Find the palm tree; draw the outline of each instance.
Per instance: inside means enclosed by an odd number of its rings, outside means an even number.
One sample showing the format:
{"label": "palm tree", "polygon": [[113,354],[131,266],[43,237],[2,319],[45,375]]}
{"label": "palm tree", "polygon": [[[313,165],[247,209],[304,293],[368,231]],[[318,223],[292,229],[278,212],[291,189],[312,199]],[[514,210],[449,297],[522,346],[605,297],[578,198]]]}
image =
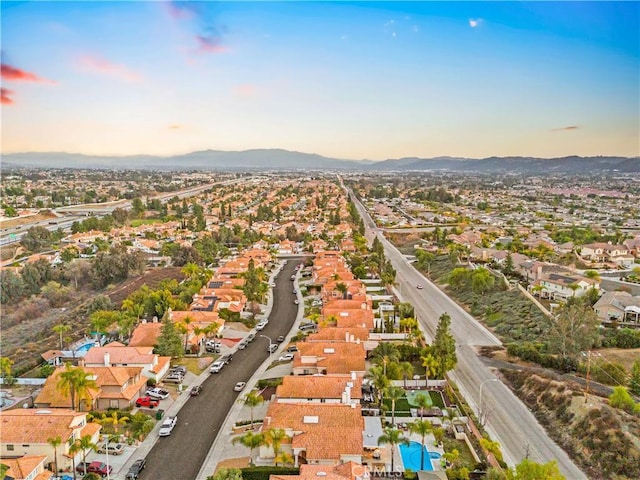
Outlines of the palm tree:
{"label": "palm tree", "polygon": [[55,325],[52,329],[54,332],[59,334],[60,345],[60,349],[63,350],[63,334],[72,329],[70,328],[73,328],[69,325],[64,324]]}
{"label": "palm tree", "polygon": [[187,315],[183,320],[185,338],[184,349],[185,353],[187,352],[188,340],[189,328],[188,328],[191,323],[195,320],[191,316]]}
{"label": "palm tree", "polygon": [[460,454],[458,450],[457,449],[453,449],[453,450],[442,455],[442,458],[453,466],[456,464],[459,458]]}
{"label": "palm tree", "polygon": [[75,404],[76,386],[79,380],[79,368],[73,366],[69,363],[65,363],[65,370],[59,374],[57,382],[56,387],[59,391],[64,392],[68,391],[71,401],[71,409],[75,410]]}
{"label": "palm tree", "polygon": [[253,390],[246,394],[243,399],[243,404],[250,408],[251,429],[253,429],[254,418],[253,413],[253,409],[264,402],[264,399],[257,391]]}
{"label": "palm tree", "polygon": [[422,364],[425,368],[425,375],[428,384],[428,379],[436,376],[439,369],[439,361],[437,357],[430,353],[428,353],[421,357]]}
{"label": "palm tree", "polygon": [[395,362],[399,361],[399,352],[396,346],[390,343],[386,342],[381,342],[372,352],[372,361],[378,365],[381,364],[383,365],[383,371],[386,376],[386,365],[391,362]]}
{"label": "palm tree", "polygon": [[416,395],[414,399],[414,403],[420,408],[420,418],[422,421],[424,414],[425,409],[431,406],[431,404],[430,399],[425,394],[421,393]]}
{"label": "palm tree", "polygon": [[278,428],[272,428],[267,431],[265,440],[268,444],[272,446],[274,453],[274,458],[275,466],[278,467],[278,460],[280,453],[280,448],[282,443],[285,439],[289,438],[284,429]]}
{"label": "palm tree", "polygon": [[113,425],[114,431],[117,435],[119,429],[118,428],[119,425],[123,425],[127,423],[130,419],[126,416],[119,416],[118,410],[112,410],[110,415],[108,416],[104,414],[102,416],[102,421],[110,423]]}
{"label": "palm tree", "polygon": [[503,457],[500,446],[499,442],[495,441],[491,441],[490,439],[486,438],[481,438],[479,442],[481,447],[486,451],[494,455],[495,459],[499,462],[503,462]]}
{"label": "palm tree", "polygon": [[411,432],[417,434],[421,436],[421,443],[422,447],[421,452],[421,470],[424,470],[424,459],[425,443],[425,439],[426,435],[432,432],[433,428],[429,421],[422,420],[418,420],[410,424],[409,429]]}
{"label": "palm tree", "polygon": [[253,450],[265,444],[265,436],[261,433],[254,433],[253,431],[249,431],[243,435],[232,440],[232,444],[236,444],[239,443],[243,446],[250,449],[250,465],[253,466],[254,465],[253,458]]}
{"label": "palm tree", "polygon": [[405,392],[402,388],[395,386],[388,386],[385,392],[387,398],[391,400],[392,412],[392,424],[395,428],[395,413],[396,401],[400,400],[405,396]]}
{"label": "palm tree", "polygon": [[82,411],[81,406],[82,400],[86,400],[90,398],[89,395],[90,390],[95,390],[99,388],[94,378],[85,371],[82,368],[78,367],[79,370],[78,377],[75,387],[76,392],[78,401],[78,411]]}
{"label": "palm tree", "polygon": [[58,466],[57,447],[62,444],[62,440],[60,436],[55,436],[57,437],[51,437],[47,439],[48,444],[52,446],[54,449],[54,455],[55,469],[56,475],[59,470],[58,471]]}
{"label": "palm tree", "polygon": [[342,294],[342,298],[345,299],[347,295],[348,288],[346,284],[342,282],[340,282],[336,284],[335,288]]}
{"label": "palm tree", "polygon": [[444,429],[440,427],[437,427],[433,428],[433,433],[436,444],[436,445],[440,445],[444,439],[445,433]]}
{"label": "palm tree", "polygon": [[378,401],[378,405],[382,405],[382,400],[383,392],[390,384],[390,380],[386,376],[382,368],[374,365],[364,377],[371,380],[371,384],[375,387],[377,391]]}
{"label": "palm tree", "polygon": [[395,446],[401,444],[407,445],[410,443],[408,439],[402,436],[402,432],[394,428],[385,428],[384,434],[379,437],[377,441],[378,445],[385,444],[389,444],[391,447],[391,471],[394,472],[394,456]]}
{"label": "palm tree", "polygon": [[98,447],[92,440],[91,435],[84,435],[77,441],[79,448],[82,452],[83,456],[84,472],[85,477],[87,473],[86,468],[87,467],[86,458],[88,451],[96,451]]}
{"label": "palm tree", "polygon": [[68,453],[71,457],[72,461],[72,466],[73,476],[74,480],[76,480],[76,470],[75,457],[77,453],[81,451],[81,448],[77,439],[75,440],[74,441],[73,437],[69,439],[69,446]]}
{"label": "palm tree", "polygon": [[412,377],[414,372],[414,368],[413,365],[409,362],[404,361],[406,362],[401,362],[399,365],[399,369],[404,381],[404,388],[408,388],[406,383],[407,379]]}

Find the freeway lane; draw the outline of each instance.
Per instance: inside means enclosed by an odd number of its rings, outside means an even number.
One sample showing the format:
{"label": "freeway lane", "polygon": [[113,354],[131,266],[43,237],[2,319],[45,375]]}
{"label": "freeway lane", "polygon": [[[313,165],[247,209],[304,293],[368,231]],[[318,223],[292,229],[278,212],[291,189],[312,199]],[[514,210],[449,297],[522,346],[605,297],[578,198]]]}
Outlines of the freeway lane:
{"label": "freeway lane", "polygon": [[[500,342],[478,322],[444,294],[431,282],[414,269],[405,258],[381,233],[362,204],[348,189],[365,224],[367,239],[371,241],[376,236],[383,244],[387,258],[391,261],[397,272],[396,280],[402,297],[413,304],[420,324],[428,335],[433,338],[440,314],[447,312],[451,317],[451,330],[457,345],[458,366],[450,375],[479,419],[481,407],[486,420],[485,428],[501,445],[505,462],[514,465],[527,457],[541,464],[556,459],[562,473],[569,479],[574,480],[587,478],[560,447],[554,443],[524,404],[481,361],[473,347],[480,345],[496,345]],[[482,407],[479,403],[481,385],[483,389]],[[417,283],[423,284],[423,290],[415,289]]]}
{"label": "freeway lane", "polygon": [[294,272],[295,266],[301,262],[301,258],[291,258],[278,275],[274,292],[274,300],[268,324],[244,350],[239,350],[233,354],[233,361],[217,374],[211,374],[203,383],[204,387],[200,395],[189,399],[177,414],[178,422],[170,436],[159,439],[147,456],[147,466],[141,475],[141,480],[168,479],[188,480],[197,478],[200,469],[230,409],[247,391],[238,393],[233,391],[233,387],[237,381],[247,381],[255,371],[268,357],[268,340],[258,336],[262,334],[270,337],[274,342],[278,335],[287,335],[295,320],[298,308],[293,302],[295,298],[292,292],[292,283],[289,278]]}

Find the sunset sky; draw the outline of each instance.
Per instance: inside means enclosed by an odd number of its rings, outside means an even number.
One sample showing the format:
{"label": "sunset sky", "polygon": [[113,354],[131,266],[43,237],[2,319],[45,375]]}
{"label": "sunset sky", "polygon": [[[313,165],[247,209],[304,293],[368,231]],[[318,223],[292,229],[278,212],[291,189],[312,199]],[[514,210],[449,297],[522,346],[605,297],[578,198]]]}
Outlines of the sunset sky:
{"label": "sunset sky", "polygon": [[310,2],[75,2],[2,2],[2,152],[61,151],[90,154],[143,154],[168,155],[206,149],[231,150],[281,148],[346,159],[452,156],[480,158],[490,156],[640,155],[640,7],[638,2]]}

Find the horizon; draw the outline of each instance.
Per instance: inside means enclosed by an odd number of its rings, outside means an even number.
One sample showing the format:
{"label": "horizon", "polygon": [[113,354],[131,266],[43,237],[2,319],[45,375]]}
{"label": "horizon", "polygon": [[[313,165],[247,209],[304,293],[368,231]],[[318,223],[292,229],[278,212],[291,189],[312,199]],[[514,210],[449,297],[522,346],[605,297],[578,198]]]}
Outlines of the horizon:
{"label": "horizon", "polygon": [[614,156],[634,158],[640,155],[640,4],[636,2],[194,2],[10,2],[0,3],[2,33],[2,153],[76,153],[89,156],[177,156],[205,150],[230,151],[279,149],[350,161],[449,157],[475,159],[494,157],[548,158]]}

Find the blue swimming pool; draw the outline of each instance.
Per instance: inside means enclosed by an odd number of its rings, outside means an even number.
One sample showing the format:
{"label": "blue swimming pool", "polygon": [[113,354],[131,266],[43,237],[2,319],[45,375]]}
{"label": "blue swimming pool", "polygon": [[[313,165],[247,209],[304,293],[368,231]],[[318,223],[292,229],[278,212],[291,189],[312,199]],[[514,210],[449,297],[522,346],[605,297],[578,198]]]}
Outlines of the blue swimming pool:
{"label": "blue swimming pool", "polygon": [[75,349],[76,356],[78,354],[82,354],[79,356],[83,356],[81,355],[86,354],[87,351],[94,346],[95,346],[95,342],[91,342],[83,345]]}
{"label": "blue swimming pool", "polygon": [[431,462],[432,454],[437,454],[437,452],[429,452],[425,446],[424,449],[424,468],[421,467],[421,452],[422,446],[420,443],[412,441],[409,445],[399,445],[405,470],[411,470],[415,472],[421,470],[432,471],[433,467]]}

